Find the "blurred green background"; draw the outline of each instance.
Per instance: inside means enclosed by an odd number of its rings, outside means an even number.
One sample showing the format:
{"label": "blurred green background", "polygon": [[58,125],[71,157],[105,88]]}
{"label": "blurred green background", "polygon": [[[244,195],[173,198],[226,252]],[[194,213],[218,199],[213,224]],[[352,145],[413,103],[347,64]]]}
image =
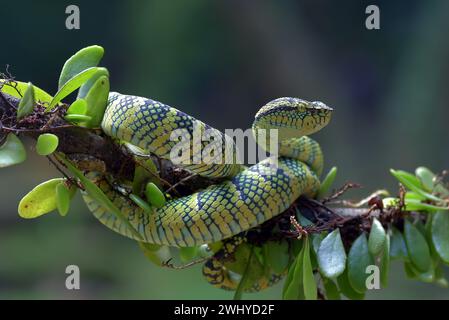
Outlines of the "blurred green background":
{"label": "blurred green background", "polygon": [[[107,50],[102,64],[111,72],[111,86],[114,91],[151,97],[183,110],[217,128],[248,128],[258,107],[277,97],[292,96],[324,101],[336,109],[331,125],[314,136],[325,151],[327,169],[334,164],[339,167],[338,185],[351,180],[365,187],[349,194],[355,198],[385,186],[395,193],[396,183],[388,172],[389,167],[412,170],[419,165],[425,165],[437,172],[449,168],[449,92],[448,88],[449,66],[449,0],[422,1],[206,1],[75,1],[81,12],[81,30],[65,29],[65,9],[72,1],[1,1],[0,2],[2,37],[0,51],[0,71],[8,70],[19,80],[30,81],[51,93],[56,93],[59,72],[65,60],[80,48],[93,44],[100,44]],[[66,218],[51,213],[36,220],[23,220],[18,217],[17,205],[23,195],[38,183],[58,175],[44,158],[35,156],[31,150],[26,164],[0,170],[0,298],[83,298],[202,299],[231,298],[232,294],[212,287],[202,280],[200,266],[181,271],[156,268],[142,255],[135,243],[114,233],[96,221],[79,198]],[[386,290],[370,291],[366,298],[414,298],[449,299],[449,290],[407,280],[400,264],[393,264],[390,287]],[[81,271],[81,291],[65,290],[65,266],[77,264]],[[381,14],[381,29],[370,31],[365,28],[365,7],[370,4],[378,4]],[[279,298],[281,285],[264,292],[244,296],[253,299]]]}

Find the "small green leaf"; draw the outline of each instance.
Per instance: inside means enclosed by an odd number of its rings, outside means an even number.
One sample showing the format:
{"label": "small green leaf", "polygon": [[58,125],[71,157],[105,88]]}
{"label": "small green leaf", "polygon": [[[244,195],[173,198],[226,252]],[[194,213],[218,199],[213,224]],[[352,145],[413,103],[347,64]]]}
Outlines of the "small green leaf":
{"label": "small green leaf", "polygon": [[94,128],[100,127],[101,122],[103,118],[105,110],[107,105],[109,93],[109,78],[106,76],[100,76],[90,89],[85,97],[86,102],[88,107],[86,115],[90,116],[92,119],[88,122],[86,124],[87,127]]}
{"label": "small green leaf", "polygon": [[440,260],[441,260],[439,255],[436,249],[435,248],[432,237],[432,229],[433,221],[435,214],[428,214],[427,217],[424,227],[424,236],[429,246],[429,247],[431,258],[435,265],[439,264]]}
{"label": "small green leaf", "polygon": [[440,264],[435,269],[435,280],[434,278],[435,283],[441,287],[446,288],[448,288],[449,287],[449,283],[445,277],[444,275],[444,271]]}
{"label": "small green leaf", "polygon": [[319,246],[320,248],[321,243],[323,240],[327,235],[324,233],[318,233],[320,234],[315,233],[311,235],[312,239],[312,243],[313,251],[316,257],[317,255],[318,257]]}
{"label": "small green leaf", "polygon": [[[141,194],[143,188],[144,182],[145,182],[150,178],[151,174],[143,167],[139,165],[136,165],[135,168],[133,182],[132,189],[134,194]],[[152,162],[151,160],[148,161]]]}
{"label": "small green leaf", "polygon": [[431,236],[433,245],[438,255],[444,263],[449,264],[449,212],[437,211],[433,216],[431,227]]}
{"label": "small green leaf", "polygon": [[408,252],[404,238],[402,234],[397,228],[393,227],[391,228],[392,232],[391,243],[390,251],[390,255],[392,259],[403,259],[407,261],[409,260]]}
{"label": "small green leaf", "polygon": [[413,191],[417,188],[419,189],[423,187],[420,180],[414,175],[408,172],[402,170],[398,170],[390,169],[390,173],[400,182],[406,187]]}
{"label": "small green leaf", "polygon": [[71,114],[85,115],[87,110],[87,104],[86,100],[82,99],[78,99],[72,103],[68,109],[67,112],[68,115]]}
{"label": "small green leaf", "polygon": [[416,176],[420,181],[422,185],[428,192],[432,192],[434,187],[433,179],[435,178],[435,174],[432,171],[425,167],[418,167],[415,171]]}
{"label": "small green leaf", "polygon": [[283,300],[296,300],[305,298],[303,288],[303,263],[304,259],[305,245],[303,245],[293,264],[290,266],[288,275],[284,286],[283,295]]}
{"label": "small green leaf", "polygon": [[50,104],[47,108],[46,111],[52,110],[54,106],[71,93],[77,89],[98,71],[98,67],[94,67],[83,70],[79,73],[75,75],[63,85],[55,95]]}
{"label": "small green leaf", "polygon": [[308,236],[305,239],[304,249],[303,268],[303,272],[304,296],[306,300],[317,300],[317,287],[314,276],[310,256],[310,240]]}
{"label": "small green leaf", "polygon": [[87,122],[91,120],[92,119],[90,116],[79,114],[68,114],[64,117],[67,121],[76,123],[79,122]]}
{"label": "small green leaf", "polygon": [[149,182],[146,186],[145,191],[145,195],[148,201],[157,208],[160,208],[165,205],[166,200],[164,194],[153,182]]}
{"label": "small green leaf", "polygon": [[39,155],[44,156],[46,156],[51,154],[57,149],[59,142],[59,137],[53,134],[47,133],[46,134],[42,134],[38,137],[36,147],[36,151]]}
{"label": "small green leaf", "polygon": [[295,257],[299,254],[303,246],[303,242],[301,241],[294,241],[290,243],[290,254]]}
{"label": "small green leaf", "polygon": [[[0,79],[0,92],[6,93],[10,95],[20,99],[24,96],[27,89],[29,85],[29,83],[17,81],[13,81],[13,83],[9,83],[6,79]],[[39,101],[45,103],[50,103],[52,99],[52,96],[43,90],[33,85],[33,88],[35,101]],[[16,85],[16,88],[13,87],[13,84]],[[3,83],[3,88],[1,85]]]}
{"label": "small green leaf", "polygon": [[384,288],[388,286],[388,278],[390,266],[390,237],[387,233],[383,246],[383,252],[381,261],[380,266],[380,280],[381,284]]}
{"label": "small green leaf", "polygon": [[[412,223],[421,233],[425,238],[427,241],[428,239],[426,237],[426,230],[425,226],[422,222],[422,221],[418,219]],[[429,216],[431,216],[430,214]]]}
{"label": "small green leaf", "polygon": [[171,257],[169,247],[156,245],[157,247],[153,244],[148,243],[138,242],[139,246],[143,252],[146,257],[157,266],[162,266],[163,263],[168,261]]}
{"label": "small green leaf", "polygon": [[429,200],[430,200],[438,202],[442,202],[442,199],[441,199],[434,195],[423,190],[424,187],[422,185],[420,180],[415,176],[407,172],[399,170],[396,170],[390,169],[391,174],[394,176],[406,187],[412,191],[413,191],[425,197]]}
{"label": "small green leaf", "polygon": [[84,84],[80,87],[77,98],[85,98],[90,90],[100,77],[105,76],[109,79],[109,72],[106,68],[100,67],[99,66],[97,73],[96,73]]}
{"label": "small green leaf", "polygon": [[152,208],[151,207],[145,200],[138,196],[134,194],[130,194],[129,197],[131,200],[148,214],[152,214],[153,212]]}
{"label": "small green leaf", "polygon": [[325,277],[322,277],[323,284],[326,294],[327,299],[330,300],[341,300],[340,293],[337,286],[332,280]]}
{"label": "small green leaf", "polygon": [[426,200],[426,197],[422,196],[422,195],[412,191],[407,191],[405,194],[405,195],[404,199],[406,203],[410,201],[408,200],[412,200],[413,203],[413,200],[420,201]]}
{"label": "small green leaf", "polygon": [[422,200],[411,199],[409,198],[405,200],[405,210],[410,211],[428,211],[433,212],[441,210],[445,210],[445,211],[449,210],[449,207],[446,207],[438,206],[422,202],[420,201]]}
{"label": "small green leaf", "polygon": [[253,249],[254,246],[247,243],[241,243],[238,247],[235,253],[234,252],[235,261],[231,262],[226,262],[225,267],[229,270],[243,276],[248,266],[251,271],[245,278],[244,287],[245,289],[250,287],[264,275],[263,271],[264,271],[263,265],[261,263],[253,254],[254,250]]}
{"label": "small green leaf", "polygon": [[60,89],[71,79],[76,75],[86,69],[97,66],[102,58],[104,54],[104,49],[100,46],[95,45],[87,47],[80,50],[67,60],[62,68],[59,80],[58,87]]}
{"label": "small green leaf", "polygon": [[370,233],[368,243],[369,252],[374,256],[376,256],[381,252],[385,242],[386,234],[384,229],[381,223],[375,218],[374,217],[372,224]]}
{"label": "small green leaf", "polygon": [[[269,277],[272,271],[272,269],[270,265],[269,264],[268,252],[268,248],[266,244],[265,243],[262,247],[258,248],[256,248],[256,254],[258,258],[261,262],[264,268],[264,275],[265,277]],[[288,264],[288,259],[287,261],[287,266]]]}
{"label": "small green leaf", "polygon": [[289,267],[286,279],[285,279],[282,292],[282,299],[287,300],[291,300],[296,299],[296,295],[295,298],[290,298],[292,297],[287,298],[286,294],[289,287],[294,278],[294,275],[296,263],[297,259],[295,258]]}
{"label": "small green leaf", "polygon": [[[251,246],[243,273],[237,288],[234,294],[233,300],[241,300],[242,298],[243,293],[244,289],[249,287],[254,283],[254,279],[250,279],[252,278],[250,272],[252,270],[251,266],[253,261],[257,260],[253,258],[254,254],[254,246]],[[236,254],[236,259],[238,259],[237,256],[238,248]],[[242,246],[238,247],[242,249]]]}
{"label": "small green leaf", "polygon": [[364,293],[360,293],[358,292],[352,287],[348,277],[348,268],[346,268],[345,272],[338,277],[337,280],[338,285],[341,293],[345,295],[348,298],[352,300],[363,300],[365,295]]}
{"label": "small green leaf", "polygon": [[433,219],[436,215],[429,215],[425,227],[425,237],[429,246],[431,258],[431,270],[425,273],[431,273],[433,282],[439,285],[441,284],[440,281],[444,282],[444,274],[440,274],[441,265],[444,263],[440,257],[433,243],[432,235],[432,231]]}
{"label": "small green leaf", "polygon": [[269,241],[264,244],[264,248],[266,248],[266,259],[268,264],[272,269],[275,273],[281,273],[285,271],[288,265],[289,260],[288,243],[285,241]]}
{"label": "small green leaf", "polygon": [[328,278],[333,278],[337,277],[344,272],[346,264],[346,255],[340,234],[339,229],[335,229],[335,230],[328,234],[322,241],[319,248],[317,257],[319,266],[322,273]]}
{"label": "small green leaf", "polygon": [[66,216],[69,210],[70,206],[70,197],[69,190],[68,190],[63,182],[62,182],[56,185],[56,199],[57,207],[58,211],[61,216]]}
{"label": "small green leaf", "polygon": [[317,196],[318,199],[322,199],[327,193],[330,189],[336,177],[337,171],[337,167],[333,166],[327,174],[323,181],[321,183]]}
{"label": "small green leaf", "polygon": [[40,184],[34,188],[27,194],[23,197],[19,204],[18,209],[19,216],[23,218],[28,219],[35,218],[52,211],[56,209],[57,207],[56,190],[56,186],[65,180],[61,178],[56,178],[47,181]]}
{"label": "small green leaf", "polygon": [[[161,189],[161,182],[158,171],[157,167],[152,159],[147,156],[143,159],[137,160],[136,167],[133,180],[133,190],[136,189],[140,195],[145,187],[145,182],[152,182]],[[139,155],[135,155],[136,159],[140,157]],[[128,147],[131,145],[127,144],[126,146]]]}
{"label": "small green leaf", "polygon": [[431,263],[431,268],[430,268],[425,272],[418,274],[418,280],[427,283],[431,283],[435,281],[435,271]]}
{"label": "small green leaf", "polygon": [[420,231],[411,223],[407,220],[405,220],[404,229],[404,235],[405,241],[409,255],[411,261],[414,267],[420,272],[426,272],[431,266],[431,259],[429,247],[426,240]]}
{"label": "small green leaf", "polygon": [[426,283],[430,283],[434,282],[435,278],[435,271],[432,264],[431,265],[431,266],[427,271],[423,272],[419,271],[413,264],[414,263],[406,263],[405,268],[406,274],[408,278],[415,279]]}
{"label": "small green leaf", "polygon": [[182,262],[187,262],[191,260],[197,256],[198,252],[198,247],[194,246],[195,247],[183,247],[179,248],[180,258]]}
{"label": "small green leaf", "polygon": [[355,241],[352,246],[349,252],[348,257],[348,279],[351,285],[357,292],[362,293],[367,290],[366,283],[367,276],[366,271],[367,267],[374,264],[373,259],[369,252],[368,247],[368,242],[364,233],[362,233]]}
{"label": "small green leaf", "polygon": [[19,105],[17,111],[17,119],[19,119],[23,118],[32,113],[36,102],[35,101],[34,88],[32,84],[28,82],[28,86],[21,100],[20,99]]}
{"label": "small green leaf", "polygon": [[18,137],[12,133],[9,133],[4,143],[0,147],[0,168],[6,167],[21,163],[26,160],[26,151],[22,143]]}
{"label": "small green leaf", "polygon": [[77,189],[75,187],[67,188],[67,187],[66,183],[62,182],[56,185],[56,199],[58,212],[59,212],[61,216],[66,216],[70,208],[70,203]]}

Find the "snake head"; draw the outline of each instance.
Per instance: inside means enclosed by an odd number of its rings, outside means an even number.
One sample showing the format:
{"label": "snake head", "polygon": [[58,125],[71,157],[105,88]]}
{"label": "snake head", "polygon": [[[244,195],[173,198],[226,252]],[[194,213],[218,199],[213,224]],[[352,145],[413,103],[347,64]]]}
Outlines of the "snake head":
{"label": "snake head", "polygon": [[313,134],[323,128],[329,123],[333,109],[322,102],[318,101],[311,102],[297,98],[286,97],[273,100],[261,108],[256,115],[253,125],[253,130],[264,129],[277,129],[279,140],[283,140],[296,137]]}

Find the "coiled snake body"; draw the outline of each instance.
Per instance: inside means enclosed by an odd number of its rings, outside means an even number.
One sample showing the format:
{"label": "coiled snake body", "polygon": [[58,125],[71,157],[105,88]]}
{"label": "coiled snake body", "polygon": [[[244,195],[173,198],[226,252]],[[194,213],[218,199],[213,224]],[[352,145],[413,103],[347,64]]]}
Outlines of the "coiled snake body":
{"label": "coiled snake body", "polygon": [[[178,247],[194,246],[228,239],[260,224],[284,211],[301,195],[313,196],[319,187],[319,181],[317,177],[322,172],[323,156],[318,143],[306,136],[319,130],[329,122],[333,110],[320,102],[309,102],[294,98],[279,98],[262,107],[256,115],[252,131],[256,133],[261,129],[278,129],[280,158],[268,158],[248,168],[236,163],[228,164],[224,162],[226,143],[226,137],[223,133],[176,109],[156,101],[140,97],[125,95],[113,92],[109,94],[109,99],[102,123],[102,130],[109,136],[132,144],[148,152],[170,160],[170,153],[178,142],[170,139],[174,129],[183,129],[191,136],[196,128],[204,132],[208,130],[216,137],[213,141],[223,146],[221,155],[223,161],[204,163],[195,162],[203,148],[207,146],[205,141],[200,149],[189,138],[190,156],[190,164],[184,165],[188,170],[206,177],[227,177],[225,181],[190,195],[168,201],[162,208],[156,209],[154,214],[150,215],[131,203],[128,198],[113,189],[106,179],[97,179],[96,182],[140,234],[145,242]],[[123,223],[92,199],[85,194],[85,200],[89,208],[101,222],[118,233],[138,240]],[[222,263],[213,257],[204,266],[203,273],[208,281],[216,286],[227,289],[235,289],[236,283],[231,280]],[[274,275],[269,279],[265,279],[260,283],[255,285],[253,289],[258,290],[278,280],[280,275]],[[228,243],[230,251],[240,244],[239,239]]]}

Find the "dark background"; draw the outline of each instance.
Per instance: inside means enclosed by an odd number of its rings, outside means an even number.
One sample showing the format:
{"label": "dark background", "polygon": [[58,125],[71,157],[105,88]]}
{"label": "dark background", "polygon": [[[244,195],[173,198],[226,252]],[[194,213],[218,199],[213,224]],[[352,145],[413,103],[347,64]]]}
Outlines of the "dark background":
{"label": "dark background", "polygon": [[[0,70],[8,69],[18,80],[30,81],[52,94],[56,92],[59,72],[65,60],[80,48],[93,44],[101,45],[107,50],[102,64],[111,72],[111,87],[113,91],[150,97],[178,108],[217,128],[248,128],[257,109],[272,99],[283,96],[296,96],[311,100],[321,100],[335,108],[332,124],[314,136],[321,143],[326,159],[326,169],[335,164],[339,169],[338,185],[350,181],[361,183],[365,188],[350,193],[355,198],[385,187],[396,193],[396,183],[389,173],[388,168],[411,170],[423,164],[437,172],[448,168],[449,100],[448,80],[449,68],[449,1],[213,1],[202,0],[188,1],[2,1],[0,5]],[[38,183],[59,175],[43,158],[35,156],[31,150],[27,164],[0,170],[0,298],[166,298],[194,299],[231,298],[232,294],[212,288],[201,278],[200,267],[179,271],[157,268],[147,261],[133,242],[112,232],[96,221],[79,198],[66,218],[51,213],[36,220],[23,220],[18,217],[17,205],[23,195]],[[393,264],[390,287],[386,290],[368,292],[367,298],[449,298],[449,290],[406,280],[401,264]],[[75,264],[81,268],[81,291],[65,290],[65,266]],[[370,4],[378,4],[381,15],[381,30],[365,29],[365,7]],[[81,30],[65,29],[65,7],[77,3],[81,12]],[[257,299],[280,297],[281,284],[264,292],[245,296]]]}

